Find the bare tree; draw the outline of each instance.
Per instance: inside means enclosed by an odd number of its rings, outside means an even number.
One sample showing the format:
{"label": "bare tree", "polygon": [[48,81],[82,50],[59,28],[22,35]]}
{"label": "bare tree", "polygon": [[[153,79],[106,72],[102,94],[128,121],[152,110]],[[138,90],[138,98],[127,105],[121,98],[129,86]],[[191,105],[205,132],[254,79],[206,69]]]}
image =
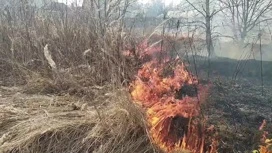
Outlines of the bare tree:
{"label": "bare tree", "polygon": [[236,39],[242,41],[243,43],[245,39],[250,31],[252,30],[258,25],[263,22],[270,20],[272,20],[272,17],[268,16],[268,13],[271,12],[272,6],[272,0],[220,0],[222,7],[227,8],[223,10],[223,13],[228,17],[230,17],[231,23],[229,26],[231,27],[233,32]]}
{"label": "bare tree", "polygon": [[[206,36],[206,45],[208,53],[209,58],[211,57],[215,57],[216,55],[215,51],[214,50],[213,42],[212,37],[212,19],[217,13],[221,11],[221,9],[215,10],[217,9],[211,9],[211,0],[207,0],[199,2],[196,4],[195,4],[189,1],[191,0],[186,0],[187,3],[203,17],[205,18],[205,22],[200,21],[200,23],[204,25]],[[201,8],[198,7],[199,3],[201,7]]]}

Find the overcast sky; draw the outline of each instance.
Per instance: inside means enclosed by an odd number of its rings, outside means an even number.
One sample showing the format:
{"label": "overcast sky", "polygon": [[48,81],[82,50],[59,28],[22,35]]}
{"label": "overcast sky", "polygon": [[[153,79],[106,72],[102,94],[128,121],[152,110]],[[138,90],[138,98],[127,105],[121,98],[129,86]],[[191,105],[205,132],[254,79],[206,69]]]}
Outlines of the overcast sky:
{"label": "overcast sky", "polygon": [[[169,3],[178,4],[178,2],[181,2],[177,0],[161,0],[167,5],[171,4]],[[152,1],[153,0],[137,0],[140,2],[146,4],[144,3],[148,3]]]}
{"label": "overcast sky", "polygon": [[[83,1],[84,0],[57,0],[58,1],[66,4],[66,1],[67,1],[68,5],[71,5],[71,3],[76,2],[77,2],[78,5],[81,5]],[[174,4],[178,2],[177,0],[161,0],[164,1],[165,4],[168,5],[173,2]],[[151,2],[151,0],[139,0],[139,2],[146,4],[147,3]]]}
{"label": "overcast sky", "polygon": [[66,4],[66,1],[67,1],[67,4],[70,5],[72,4],[70,3],[77,2],[78,5],[81,5],[83,1],[84,0],[57,0],[58,2],[62,2],[62,3]]}

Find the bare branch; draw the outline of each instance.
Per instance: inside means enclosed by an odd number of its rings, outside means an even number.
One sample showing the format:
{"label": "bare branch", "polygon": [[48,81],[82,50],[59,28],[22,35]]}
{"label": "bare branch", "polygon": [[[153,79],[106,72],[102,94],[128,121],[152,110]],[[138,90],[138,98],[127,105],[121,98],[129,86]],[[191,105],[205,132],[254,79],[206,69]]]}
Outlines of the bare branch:
{"label": "bare branch", "polygon": [[[185,1],[189,4],[191,5],[189,6],[191,6],[204,17],[207,16],[205,14],[194,6],[194,4],[193,4],[188,0]],[[204,9],[203,11],[205,11]]]}
{"label": "bare branch", "polygon": [[264,18],[264,17],[267,13],[271,11],[272,7],[272,0],[220,0],[225,7],[227,7],[226,11],[223,13],[227,14],[231,14],[231,21],[234,23],[230,26],[234,26],[237,27],[240,34],[242,40],[246,38],[247,33],[253,29],[257,25],[261,23],[272,19],[268,18]]}

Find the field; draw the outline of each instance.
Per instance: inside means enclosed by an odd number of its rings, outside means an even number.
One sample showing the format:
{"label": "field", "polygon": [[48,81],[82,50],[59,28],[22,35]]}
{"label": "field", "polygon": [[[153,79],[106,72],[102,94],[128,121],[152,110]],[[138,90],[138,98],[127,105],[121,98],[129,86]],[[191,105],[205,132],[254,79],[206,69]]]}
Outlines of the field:
{"label": "field", "polygon": [[[0,36],[0,153],[81,153],[85,152],[102,153],[152,153],[156,152],[229,153],[247,153],[258,150],[262,153],[271,153],[272,123],[272,70],[272,62],[261,62],[253,59],[245,60],[238,60],[219,57],[209,58],[196,55],[205,49],[202,39],[190,36],[186,37],[176,37],[170,34],[158,33],[155,29],[142,33],[142,28],[126,27],[124,15],[128,4],[119,2],[103,13],[91,12],[78,7],[61,10],[41,11],[23,2],[6,9],[1,15]],[[116,15],[113,10],[120,11]]]}

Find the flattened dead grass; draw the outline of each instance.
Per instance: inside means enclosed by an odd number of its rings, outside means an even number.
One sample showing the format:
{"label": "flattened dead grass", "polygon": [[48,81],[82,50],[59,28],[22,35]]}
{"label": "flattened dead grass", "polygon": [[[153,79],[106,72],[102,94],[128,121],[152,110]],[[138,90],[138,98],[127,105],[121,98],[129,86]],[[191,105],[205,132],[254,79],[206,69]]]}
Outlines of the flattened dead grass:
{"label": "flattened dead grass", "polygon": [[[0,98],[0,153],[62,153],[66,152],[75,153],[91,152],[98,153],[120,153],[137,152],[141,153],[148,152],[156,152],[154,148],[151,144],[145,130],[144,120],[141,112],[135,106],[131,105],[127,92],[116,89],[103,88],[99,89],[108,91],[98,91],[94,97],[88,97],[90,99],[74,97],[66,95],[60,96],[28,95],[18,92],[9,97]],[[104,105],[99,105],[98,100]]]}

